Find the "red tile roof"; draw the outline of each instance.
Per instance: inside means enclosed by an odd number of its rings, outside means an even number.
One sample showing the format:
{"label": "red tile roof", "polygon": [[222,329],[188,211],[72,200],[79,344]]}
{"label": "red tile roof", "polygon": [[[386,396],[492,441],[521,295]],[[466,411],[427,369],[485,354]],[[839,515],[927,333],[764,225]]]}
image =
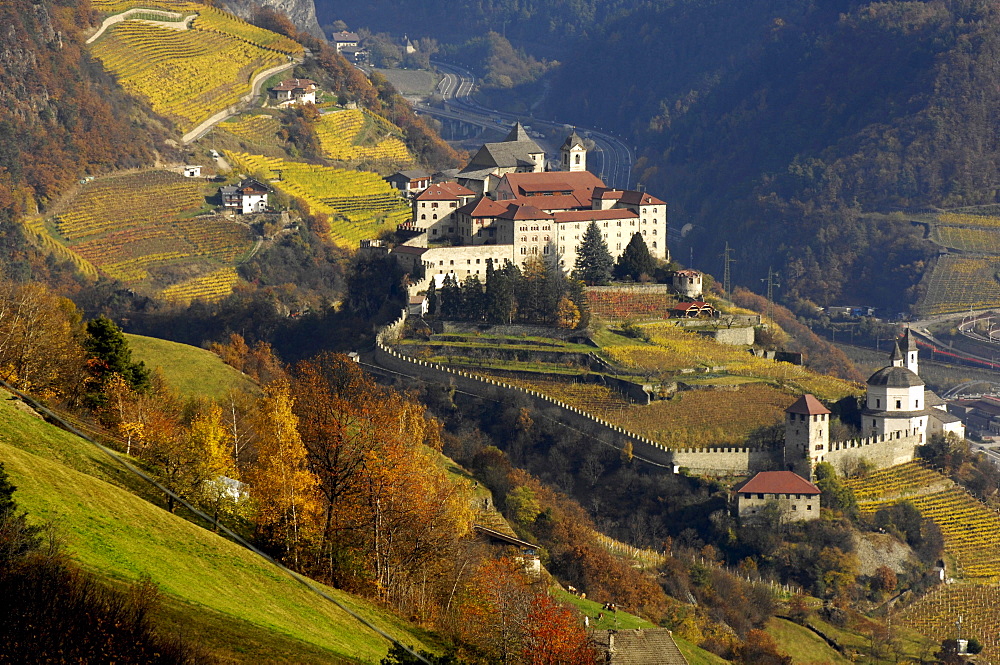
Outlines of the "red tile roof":
{"label": "red tile roof", "polygon": [[737,493],[742,494],[760,493],[769,494],[806,494],[817,495],[821,493],[817,486],[791,471],[766,471],[757,473],[754,477],[739,489]]}
{"label": "red tile roof", "polygon": [[309,88],[316,89],[317,87],[314,81],[307,79],[299,79],[289,79],[281,81],[278,85],[273,87],[272,90],[286,91],[299,89],[308,90]]}
{"label": "red tile roof", "polygon": [[448,181],[431,185],[415,198],[418,200],[450,200],[457,199],[464,196],[474,196],[475,193],[455,182]]}
{"label": "red tile roof", "polygon": [[554,213],[556,221],[560,223],[567,222],[575,222],[608,220],[621,219],[634,219],[638,217],[636,213],[630,210],[624,209],[610,209],[608,210],[597,210],[563,211]]}
{"label": "red tile roof", "polygon": [[553,215],[543,211],[531,205],[521,205],[513,203],[508,205],[507,209],[500,217],[513,220],[549,220],[553,219]]}
{"label": "red tile roof", "polygon": [[820,401],[810,394],[804,394],[797,399],[793,404],[786,409],[786,413],[791,413],[811,415],[828,414],[832,413]]}
{"label": "red tile roof", "polygon": [[508,207],[485,197],[477,201],[471,202],[461,207],[456,211],[474,217],[487,217],[491,218],[500,216],[506,212]]}
{"label": "red tile roof", "polygon": [[691,302],[679,303],[672,308],[673,310],[682,311],[689,311],[693,309],[700,309],[707,308],[712,309],[711,305],[705,302],[699,301],[693,301]]}

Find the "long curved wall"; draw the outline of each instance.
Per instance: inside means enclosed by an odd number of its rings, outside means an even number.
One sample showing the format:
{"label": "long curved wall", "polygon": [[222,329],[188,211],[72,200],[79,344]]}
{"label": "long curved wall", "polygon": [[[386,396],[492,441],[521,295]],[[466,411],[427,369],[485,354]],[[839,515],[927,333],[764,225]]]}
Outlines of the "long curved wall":
{"label": "long curved wall", "polygon": [[402,355],[386,343],[401,333],[406,317],[405,309],[398,319],[381,330],[376,337],[375,361],[380,367],[433,382],[448,385],[486,399],[495,399],[504,395],[517,395],[527,398],[535,408],[548,413],[552,417],[583,434],[620,449],[631,443],[634,457],[673,471],[684,466],[694,473],[710,475],[743,474],[753,471],[774,468],[775,455],[780,455],[780,451],[733,447],[713,449],[693,449],[671,450],[654,441],[607,422],[573,406],[552,398],[540,392],[509,385],[497,380],[483,377]]}

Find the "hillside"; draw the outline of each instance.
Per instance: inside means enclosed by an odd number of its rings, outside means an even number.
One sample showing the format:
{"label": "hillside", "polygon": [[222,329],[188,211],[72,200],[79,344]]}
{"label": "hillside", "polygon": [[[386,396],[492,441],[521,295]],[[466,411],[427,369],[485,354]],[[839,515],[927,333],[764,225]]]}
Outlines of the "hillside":
{"label": "hillside", "polygon": [[254,393],[259,389],[248,377],[226,364],[217,356],[209,351],[192,346],[155,338],[128,334],[127,338],[135,359],[143,362],[151,369],[158,368],[171,388],[185,397],[205,397],[218,399],[231,389],[243,389]]}
{"label": "hillside", "polygon": [[[36,520],[52,520],[75,560],[112,582],[132,583],[142,574],[149,574],[166,599],[163,614],[177,629],[199,642],[204,642],[218,655],[237,662],[273,661],[275,654],[283,654],[284,662],[341,662],[377,659],[386,653],[389,644],[339,609],[246,550],[198,526],[168,512],[107,481],[121,476],[91,444],[65,433],[16,408],[10,399],[0,404],[0,419],[4,424],[0,455],[17,488],[17,502]],[[383,629],[415,645],[421,642],[412,629],[390,614],[348,594],[327,588],[327,592]]]}
{"label": "hillside", "polygon": [[[544,108],[555,116],[629,133],[641,147],[636,177],[671,203],[671,228],[694,227],[674,251],[683,256],[693,248],[696,266],[721,274],[719,256],[726,241],[736,249],[735,281],[754,287],[770,265],[781,266],[783,298],[806,298],[823,305],[848,300],[900,310],[899,301],[916,302],[920,295],[919,283],[934,251],[906,221],[864,219],[865,211],[994,203],[997,166],[993,156],[1000,134],[992,109],[996,104],[995,68],[991,64],[998,45],[1000,21],[993,3],[862,2],[845,0],[831,3],[682,1],[641,9],[607,22],[560,67]],[[642,63],[669,62],[655,77],[642,78]],[[595,103],[604,96],[619,100],[616,104]]]}

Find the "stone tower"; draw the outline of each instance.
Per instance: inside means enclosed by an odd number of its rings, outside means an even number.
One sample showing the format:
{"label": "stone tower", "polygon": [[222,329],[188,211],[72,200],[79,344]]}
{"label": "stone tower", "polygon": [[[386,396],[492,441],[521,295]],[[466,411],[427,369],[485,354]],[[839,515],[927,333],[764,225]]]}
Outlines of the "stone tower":
{"label": "stone tower", "polygon": [[822,461],[829,448],[830,412],[820,401],[810,394],[804,394],[786,410],[786,425],[784,451],[784,461],[785,469],[793,471],[801,476],[811,479],[815,464]]}
{"label": "stone tower", "polygon": [[586,148],[582,140],[574,130],[567,138],[560,148],[560,153],[562,166],[562,170],[574,172],[579,171],[586,171]]}

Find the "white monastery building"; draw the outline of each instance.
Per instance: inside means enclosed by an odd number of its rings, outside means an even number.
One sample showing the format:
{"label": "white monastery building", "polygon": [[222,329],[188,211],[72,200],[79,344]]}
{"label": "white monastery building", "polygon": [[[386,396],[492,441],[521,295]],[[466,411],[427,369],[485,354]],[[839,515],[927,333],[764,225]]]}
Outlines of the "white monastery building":
{"label": "white monastery building", "polygon": [[574,131],[560,147],[562,171],[545,171],[545,153],[517,123],[503,142],[485,144],[458,174],[457,181],[433,184],[413,199],[413,218],[401,228],[418,234],[391,252],[410,274],[429,276],[454,273],[459,282],[469,275],[485,277],[487,264],[491,259],[497,269],[509,261],[518,265],[535,255],[558,263],[567,273],[575,267],[577,248],[590,222],[596,222],[613,258],[619,257],[635,233],[641,234],[654,258],[669,260],[667,241],[667,203],[645,192],[610,188],[598,177],[586,170],[586,147]]}

